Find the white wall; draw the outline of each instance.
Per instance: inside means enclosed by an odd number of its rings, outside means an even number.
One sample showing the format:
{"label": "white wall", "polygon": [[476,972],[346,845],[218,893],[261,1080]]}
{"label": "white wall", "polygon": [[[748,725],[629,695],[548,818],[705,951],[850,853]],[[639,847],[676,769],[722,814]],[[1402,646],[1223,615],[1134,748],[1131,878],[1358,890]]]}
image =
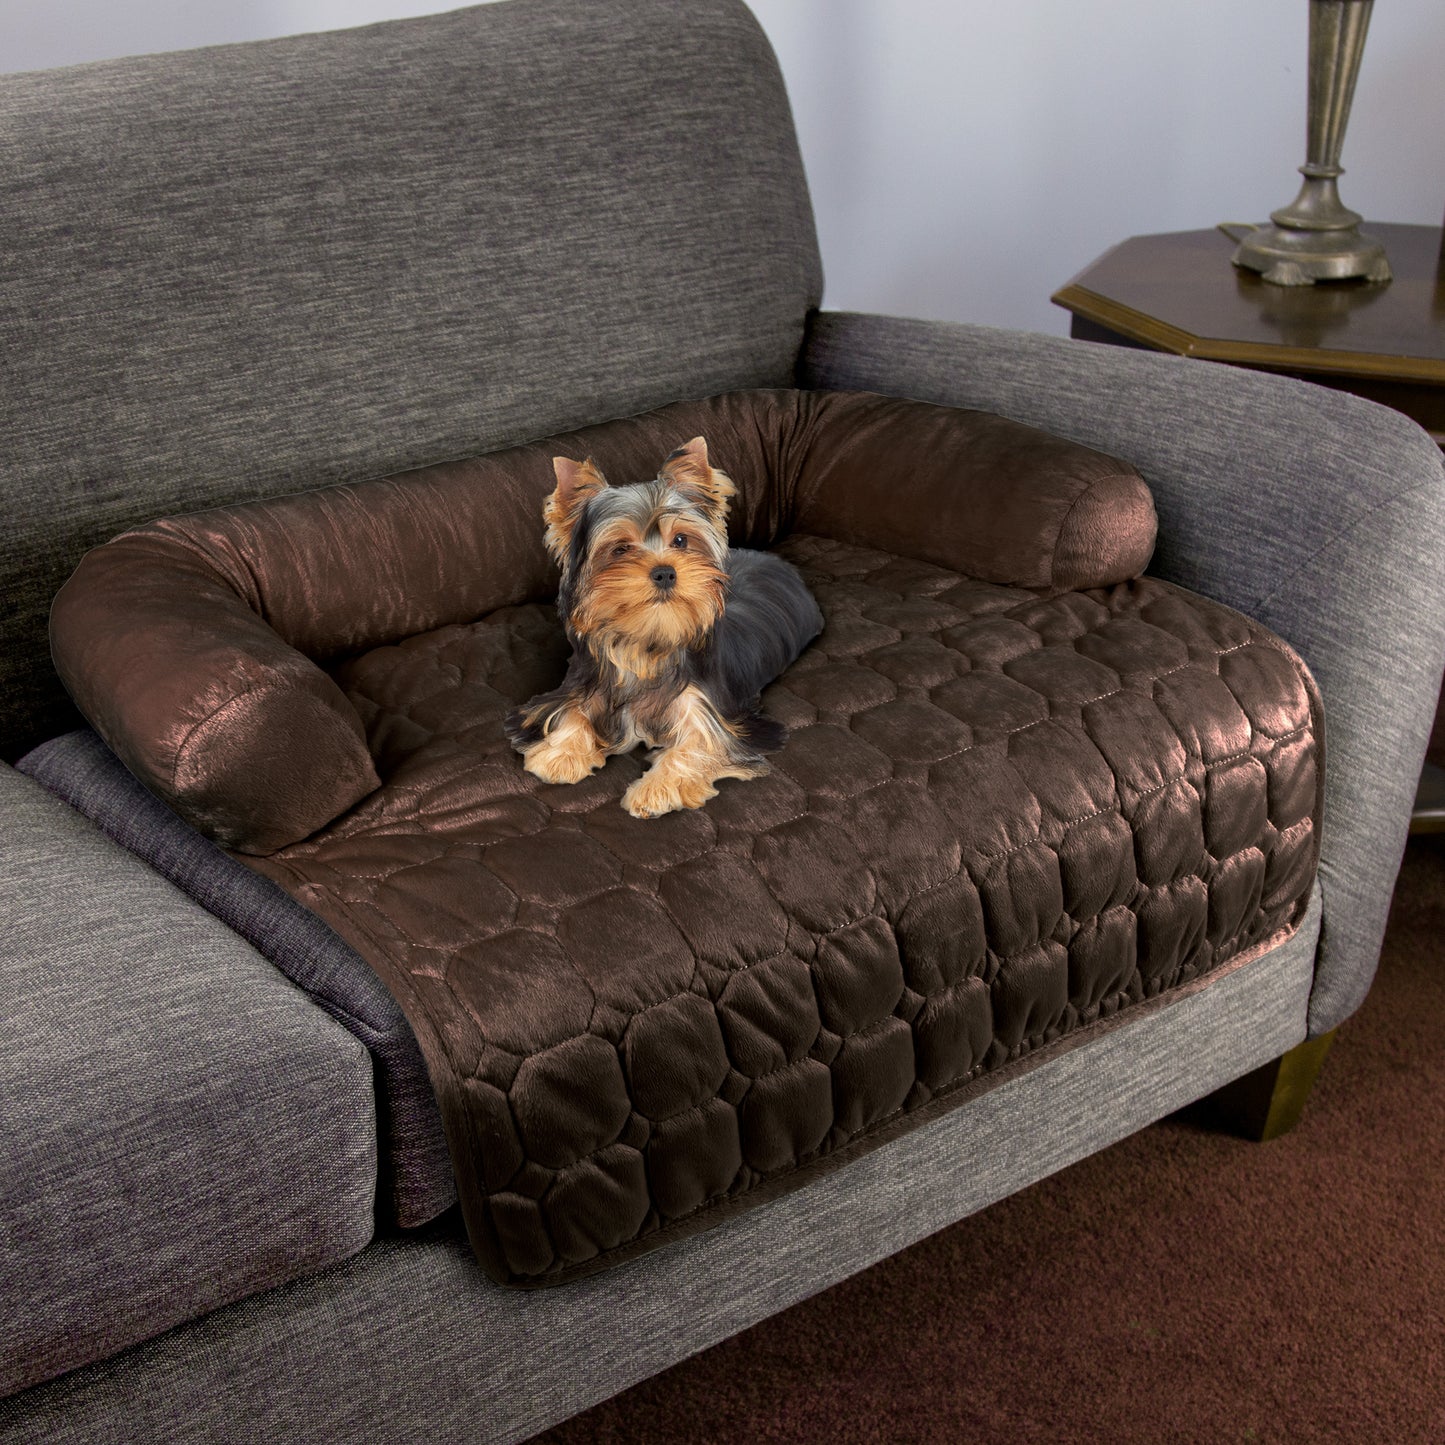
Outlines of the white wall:
{"label": "white wall", "polygon": [[[1068,319],[1047,297],[1105,248],[1130,234],[1209,227],[1225,220],[1260,220],[1293,197],[1304,152],[1307,0],[847,0],[751,0],[777,50],[792,97],[818,218],[829,305],[1063,331]],[[1381,0],[1373,19],[1344,152],[1343,200],[1370,219],[1440,225],[1445,205],[1445,6],[1440,0]],[[30,69],[119,55],[322,29],[451,8],[438,0],[0,0],[0,70]]]}

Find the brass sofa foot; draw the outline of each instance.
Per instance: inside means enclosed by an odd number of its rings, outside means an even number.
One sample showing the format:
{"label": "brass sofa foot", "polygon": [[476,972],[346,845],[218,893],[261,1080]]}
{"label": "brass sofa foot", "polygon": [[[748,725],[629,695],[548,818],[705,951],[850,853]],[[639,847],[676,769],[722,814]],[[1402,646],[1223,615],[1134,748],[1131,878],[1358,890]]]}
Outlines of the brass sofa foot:
{"label": "brass sofa foot", "polygon": [[1336,1035],[1334,1029],[1299,1045],[1210,1095],[1203,1103],[1208,1117],[1233,1133],[1260,1143],[1289,1132],[1300,1120],[1306,1102]]}

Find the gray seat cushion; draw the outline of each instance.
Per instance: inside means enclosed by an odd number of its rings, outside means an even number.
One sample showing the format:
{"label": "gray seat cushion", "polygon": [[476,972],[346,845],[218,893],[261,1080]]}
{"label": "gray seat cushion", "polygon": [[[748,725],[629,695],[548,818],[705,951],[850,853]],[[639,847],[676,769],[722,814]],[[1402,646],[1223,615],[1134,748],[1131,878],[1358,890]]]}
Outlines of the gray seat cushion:
{"label": "gray seat cushion", "polygon": [[0,998],[0,1138],[5,1139],[0,1181],[0,1395],[97,1359],[223,1305],[347,1257],[364,1247],[373,1234],[376,1123],[367,1050],[238,937],[30,779],[0,765]]}
{"label": "gray seat cushion", "polygon": [[438,1215],[457,1200],[454,1179],[432,1087],[414,1035],[399,1005],[366,962],[315,914],[268,880],[231,858],[144,789],[94,732],[86,728],[46,742],[16,765],[98,825],[109,837],[142,859],[249,942],[371,1051],[375,1076],[379,1162],[379,1201],[382,1218],[406,1228],[416,1226]]}

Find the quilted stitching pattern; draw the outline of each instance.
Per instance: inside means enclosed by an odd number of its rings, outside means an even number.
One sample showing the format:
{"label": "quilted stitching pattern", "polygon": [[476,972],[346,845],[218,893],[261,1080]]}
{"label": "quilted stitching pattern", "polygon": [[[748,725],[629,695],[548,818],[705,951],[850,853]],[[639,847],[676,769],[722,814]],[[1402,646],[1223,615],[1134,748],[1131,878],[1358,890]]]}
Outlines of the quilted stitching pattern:
{"label": "quilted stitching pattern", "polygon": [[252,865],[273,875],[357,943],[407,1005],[434,1072],[474,1242],[492,1274],[509,1282],[562,1279],[701,1223],[761,1185],[870,1139],[948,1093],[1081,1027],[1196,978],[1299,921],[1316,864],[1319,797],[1312,683],[1291,652],[1243,616],[1154,580],[1052,597],[971,581],[938,567],[812,536],[796,536],[780,549],[802,568],[826,615],[826,631],[764,699],[792,733],[768,778],[725,785],[705,809],[640,823],[617,805],[642,762],[617,758],[580,786],[548,788],[526,774],[500,734],[502,712],[560,675],[565,647],[549,609],[520,606],[371,652],[337,673],[365,720],[384,789],[322,834]]}

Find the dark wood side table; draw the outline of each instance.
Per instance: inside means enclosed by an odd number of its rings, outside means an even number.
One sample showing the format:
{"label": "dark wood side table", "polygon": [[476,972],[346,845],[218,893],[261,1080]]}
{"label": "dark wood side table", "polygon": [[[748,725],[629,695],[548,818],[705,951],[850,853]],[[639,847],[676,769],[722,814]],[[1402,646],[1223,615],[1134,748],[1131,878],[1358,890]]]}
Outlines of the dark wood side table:
{"label": "dark wood side table", "polygon": [[1441,228],[1370,223],[1370,232],[1384,241],[1396,278],[1384,287],[1351,282],[1280,288],[1229,264],[1234,242],[1216,229],[1136,237],[1113,248],[1056,293],[1052,300],[1072,313],[1071,335],[1283,373],[1350,391],[1396,408],[1415,419],[1445,445],[1445,260]]}
{"label": "dark wood side table", "polygon": [[[1051,299],[1072,314],[1071,335],[1078,338],[1144,348],[1281,373],[1345,390],[1392,407],[1415,419],[1445,448],[1445,239],[1440,228],[1371,223],[1367,229],[1383,241],[1396,278],[1384,287],[1351,282],[1289,288],[1266,283],[1255,273],[1236,269],[1229,261],[1235,242],[1216,229],[1135,237],[1114,247],[1062,288]],[[1427,762],[1412,820],[1412,831],[1445,831],[1445,770]],[[1442,705],[1433,743],[1445,743],[1445,709]]]}

